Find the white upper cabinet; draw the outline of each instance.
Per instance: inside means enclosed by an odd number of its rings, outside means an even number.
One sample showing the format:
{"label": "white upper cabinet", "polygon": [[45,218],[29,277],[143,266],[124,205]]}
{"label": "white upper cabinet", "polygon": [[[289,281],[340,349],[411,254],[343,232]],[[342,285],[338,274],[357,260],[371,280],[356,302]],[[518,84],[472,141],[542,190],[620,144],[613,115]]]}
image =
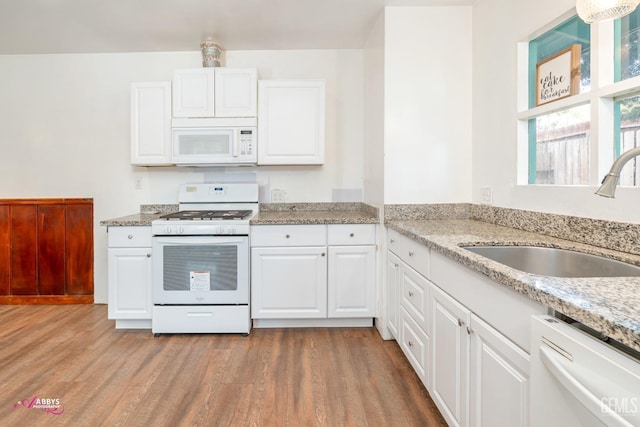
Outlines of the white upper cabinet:
{"label": "white upper cabinet", "polygon": [[171,82],[145,82],[143,83],[131,83],[131,133],[130,137],[131,151],[131,165],[171,165]]}
{"label": "white upper cabinet", "polygon": [[196,69],[182,69],[174,71],[173,82],[173,117],[214,117],[214,90],[215,73],[214,68],[198,68]]}
{"label": "white upper cabinet", "polygon": [[182,118],[215,117],[255,117],[257,109],[257,70],[253,68],[196,68],[175,70],[173,80],[173,117]]}
{"label": "white upper cabinet", "polygon": [[257,111],[257,70],[254,68],[215,68],[215,117],[256,117]]}
{"label": "white upper cabinet", "polygon": [[325,139],[325,80],[260,80],[258,84],[259,99],[258,104],[258,165],[319,165],[324,163]]}

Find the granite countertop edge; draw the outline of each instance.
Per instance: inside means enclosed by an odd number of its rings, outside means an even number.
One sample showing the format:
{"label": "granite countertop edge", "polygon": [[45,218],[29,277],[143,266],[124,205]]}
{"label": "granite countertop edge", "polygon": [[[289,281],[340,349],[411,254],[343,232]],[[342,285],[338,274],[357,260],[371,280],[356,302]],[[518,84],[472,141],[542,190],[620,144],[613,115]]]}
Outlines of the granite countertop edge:
{"label": "granite countertop edge", "polygon": [[[264,211],[262,204],[259,212],[250,220],[250,225],[311,225],[334,224],[380,224],[377,209],[365,204],[345,203],[319,203],[317,204],[267,204]],[[121,217],[100,221],[100,225],[108,227],[123,226],[150,226],[153,220],[157,219],[163,214],[177,210],[177,206],[171,205],[150,205],[155,209]]]}
{"label": "granite countertop edge", "polygon": [[640,277],[608,278],[561,278],[524,273],[464,249],[460,246],[489,244],[524,245],[543,246],[574,250],[605,256],[640,266],[640,256],[620,252],[539,234],[469,219],[456,220],[394,220],[385,222],[386,226],[452,260],[503,285],[528,298],[574,319],[640,352],[640,293],[633,291],[640,286]]}

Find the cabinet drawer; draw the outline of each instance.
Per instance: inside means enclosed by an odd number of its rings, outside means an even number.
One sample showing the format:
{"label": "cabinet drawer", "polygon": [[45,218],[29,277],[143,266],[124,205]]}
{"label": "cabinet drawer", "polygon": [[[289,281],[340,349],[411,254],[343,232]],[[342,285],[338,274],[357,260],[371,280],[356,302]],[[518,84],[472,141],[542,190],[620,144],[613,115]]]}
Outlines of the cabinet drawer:
{"label": "cabinet drawer", "polygon": [[108,227],[108,247],[152,247],[151,230],[151,226],[134,226],[132,227]]}
{"label": "cabinet drawer", "polygon": [[430,278],[430,253],[429,248],[420,243],[405,237],[402,237],[401,242],[401,250],[400,257],[409,265],[425,277]]}
{"label": "cabinet drawer", "polygon": [[401,255],[400,250],[401,240],[405,238],[401,236],[397,231],[387,228],[387,248],[391,251],[397,255]]}
{"label": "cabinet drawer", "polygon": [[328,245],[371,245],[375,244],[375,225],[371,224],[336,224],[334,225],[328,225]]}
{"label": "cabinet drawer", "polygon": [[405,265],[401,265],[400,270],[400,303],[404,308],[422,328],[429,331],[429,290],[430,288],[428,280]]}
{"label": "cabinet drawer", "polygon": [[429,360],[429,337],[413,320],[406,310],[401,307],[400,320],[400,346],[418,375],[425,385],[429,384],[428,372]]}
{"label": "cabinet drawer", "polygon": [[326,246],[327,242],[325,225],[261,225],[261,226],[251,226],[251,246],[255,247],[270,246],[274,247],[283,246]]}

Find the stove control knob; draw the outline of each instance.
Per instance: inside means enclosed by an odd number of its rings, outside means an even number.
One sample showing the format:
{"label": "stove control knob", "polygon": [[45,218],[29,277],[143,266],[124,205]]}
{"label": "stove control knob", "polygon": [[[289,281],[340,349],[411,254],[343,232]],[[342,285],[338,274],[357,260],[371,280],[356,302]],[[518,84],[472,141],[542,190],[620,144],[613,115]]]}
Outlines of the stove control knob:
{"label": "stove control knob", "polygon": [[164,229],[164,233],[167,234],[171,234],[172,232],[172,227],[170,226],[166,226]]}
{"label": "stove control knob", "polygon": [[176,232],[178,234],[183,234],[184,232],[184,227],[180,226],[178,226]]}

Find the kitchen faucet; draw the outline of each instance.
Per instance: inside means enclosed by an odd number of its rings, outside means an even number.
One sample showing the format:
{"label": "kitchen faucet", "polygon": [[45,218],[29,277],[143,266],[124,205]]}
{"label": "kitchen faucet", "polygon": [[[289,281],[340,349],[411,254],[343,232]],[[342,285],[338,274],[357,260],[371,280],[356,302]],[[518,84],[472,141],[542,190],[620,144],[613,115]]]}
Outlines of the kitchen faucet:
{"label": "kitchen faucet", "polygon": [[620,173],[624,165],[630,160],[635,157],[640,156],[640,147],[635,147],[621,154],[613,163],[609,172],[602,181],[601,185],[595,194],[605,197],[614,198],[614,196]]}

